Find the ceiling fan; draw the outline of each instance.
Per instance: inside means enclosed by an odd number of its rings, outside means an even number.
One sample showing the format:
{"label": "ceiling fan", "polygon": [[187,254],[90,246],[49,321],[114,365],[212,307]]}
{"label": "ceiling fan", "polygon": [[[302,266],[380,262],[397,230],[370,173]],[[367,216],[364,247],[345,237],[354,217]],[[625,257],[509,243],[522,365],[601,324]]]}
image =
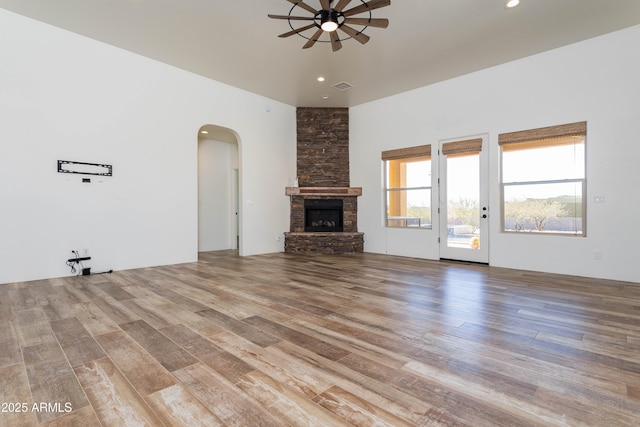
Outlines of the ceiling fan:
{"label": "ceiling fan", "polygon": [[[301,0],[286,0],[293,5],[288,15],[277,15],[269,14],[268,18],[287,20],[292,30],[278,36],[284,38],[296,34],[308,40],[302,49],[311,48],[317,42],[330,42],[334,52],[342,48],[342,41],[352,38],[364,45],[371,38],[362,32],[368,27],[388,28],[389,19],[373,18],[370,11],[390,5],[392,0],[358,0],[361,4],[346,10],[345,9],[353,0],[338,0],[334,6],[334,0],[319,0],[321,9],[317,10]],[[291,15],[298,7],[314,15],[312,16],[297,16]],[[309,24],[298,28],[294,21],[309,21]],[[316,30],[309,38],[302,33],[311,29]],[[325,32],[329,34],[329,40],[319,40]],[[341,38],[338,29],[346,35]],[[356,26],[361,29],[355,29],[352,25]],[[355,15],[364,15],[359,17]]]}

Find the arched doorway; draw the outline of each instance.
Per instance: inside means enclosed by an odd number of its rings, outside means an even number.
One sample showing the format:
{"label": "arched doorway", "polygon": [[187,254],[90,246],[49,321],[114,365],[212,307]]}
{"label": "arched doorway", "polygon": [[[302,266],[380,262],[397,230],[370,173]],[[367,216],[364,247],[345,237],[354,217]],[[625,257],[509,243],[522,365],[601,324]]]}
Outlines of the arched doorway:
{"label": "arched doorway", "polygon": [[214,125],[203,125],[198,132],[198,252],[234,249],[240,250],[240,214],[239,209],[240,175],[239,140],[236,133],[230,129]]}

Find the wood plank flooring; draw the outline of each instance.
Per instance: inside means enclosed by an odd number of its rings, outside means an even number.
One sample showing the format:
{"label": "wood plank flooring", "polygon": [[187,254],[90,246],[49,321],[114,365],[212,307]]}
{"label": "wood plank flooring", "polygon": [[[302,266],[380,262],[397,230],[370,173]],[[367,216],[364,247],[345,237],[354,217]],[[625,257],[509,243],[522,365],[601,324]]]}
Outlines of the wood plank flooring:
{"label": "wood plank flooring", "polygon": [[239,257],[232,251],[202,253],[199,262],[94,275],[0,285],[0,426],[592,426],[640,426],[640,284],[527,272],[458,263],[429,261],[370,254],[332,256],[279,254]]}

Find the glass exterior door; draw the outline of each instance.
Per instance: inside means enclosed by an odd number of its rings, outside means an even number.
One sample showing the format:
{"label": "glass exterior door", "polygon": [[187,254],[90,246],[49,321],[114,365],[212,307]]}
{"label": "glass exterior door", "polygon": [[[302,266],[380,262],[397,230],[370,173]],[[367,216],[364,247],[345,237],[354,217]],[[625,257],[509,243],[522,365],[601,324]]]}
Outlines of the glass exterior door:
{"label": "glass exterior door", "polygon": [[441,143],[440,150],[440,258],[488,263],[488,216],[487,166],[486,155],[482,150],[485,144],[486,137],[455,141]]}

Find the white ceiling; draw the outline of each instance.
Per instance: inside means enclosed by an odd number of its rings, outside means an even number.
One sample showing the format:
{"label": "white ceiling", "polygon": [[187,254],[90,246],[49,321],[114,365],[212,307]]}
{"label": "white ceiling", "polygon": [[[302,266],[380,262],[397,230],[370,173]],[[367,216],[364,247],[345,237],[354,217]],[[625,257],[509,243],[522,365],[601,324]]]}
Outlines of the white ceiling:
{"label": "white ceiling", "polygon": [[[640,23],[640,0],[522,0],[518,8],[506,9],[503,0],[393,0],[391,5],[371,12],[374,18],[388,18],[391,22],[387,29],[369,28],[364,32],[372,38],[365,46],[352,39],[343,42],[342,50],[333,53],[329,43],[318,43],[310,49],[301,49],[306,40],[296,35],[283,39],[276,36],[290,30],[286,20],[268,19],[267,13],[287,15],[293,4],[282,0],[0,0],[0,7],[261,95],[295,106],[320,107],[349,107],[517,59]],[[330,86],[345,81],[354,88],[341,92]],[[308,4],[319,9],[319,0],[304,0]],[[296,6],[295,15],[311,15]],[[323,84],[315,81],[320,74],[327,79]],[[354,0],[347,8],[360,4],[362,0]]]}

